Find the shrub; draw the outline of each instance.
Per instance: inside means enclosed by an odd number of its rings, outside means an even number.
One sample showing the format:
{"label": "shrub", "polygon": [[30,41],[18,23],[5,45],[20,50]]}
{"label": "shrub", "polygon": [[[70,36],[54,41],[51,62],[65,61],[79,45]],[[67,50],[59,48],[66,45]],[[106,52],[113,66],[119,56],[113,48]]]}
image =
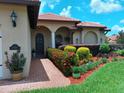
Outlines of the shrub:
{"label": "shrub", "polygon": [[66,61],[70,62],[71,65],[74,66],[78,65],[79,59],[78,55],[73,52],[68,52],[65,59]]}
{"label": "shrub", "polygon": [[78,66],[74,66],[73,68],[72,66],[72,72],[75,73],[80,73],[80,68]]}
{"label": "shrub", "polygon": [[85,65],[87,66],[87,70],[91,70],[95,68],[96,66],[96,64],[92,62],[89,62]]}
{"label": "shrub", "polygon": [[105,43],[99,46],[101,47],[99,49],[101,53],[109,53],[110,49],[109,45]]}
{"label": "shrub", "polygon": [[76,52],[76,47],[70,45],[66,45],[68,46],[65,46],[64,51],[69,52]]}
{"label": "shrub", "polygon": [[106,63],[110,61],[106,58],[101,58],[100,62],[101,60],[101,63]]}
{"label": "shrub", "polygon": [[66,58],[67,53],[63,51],[62,50],[49,48],[47,52],[48,52],[48,56],[57,67],[62,71],[65,76],[70,76],[72,72],[71,70],[71,66],[70,61],[65,60]]}
{"label": "shrub", "polygon": [[83,74],[87,72],[87,67],[84,63],[84,65],[81,65],[79,68],[81,74]]}
{"label": "shrub", "polygon": [[90,52],[89,48],[85,47],[82,47],[78,48],[78,49],[76,53],[79,57],[80,61],[81,60],[85,58],[89,58],[88,57],[90,53]]}
{"label": "shrub", "polygon": [[120,56],[124,56],[124,48],[123,50],[118,50],[114,52],[120,55]]}

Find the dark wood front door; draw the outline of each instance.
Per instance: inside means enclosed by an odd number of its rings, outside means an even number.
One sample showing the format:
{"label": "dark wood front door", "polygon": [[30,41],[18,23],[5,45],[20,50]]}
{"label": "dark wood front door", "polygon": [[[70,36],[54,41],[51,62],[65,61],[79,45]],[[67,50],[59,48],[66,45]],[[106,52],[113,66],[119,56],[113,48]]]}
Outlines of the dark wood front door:
{"label": "dark wood front door", "polygon": [[35,40],[36,44],[36,57],[42,57],[44,54],[44,39],[43,34],[39,33],[36,35],[36,40],[35,38],[36,42]]}

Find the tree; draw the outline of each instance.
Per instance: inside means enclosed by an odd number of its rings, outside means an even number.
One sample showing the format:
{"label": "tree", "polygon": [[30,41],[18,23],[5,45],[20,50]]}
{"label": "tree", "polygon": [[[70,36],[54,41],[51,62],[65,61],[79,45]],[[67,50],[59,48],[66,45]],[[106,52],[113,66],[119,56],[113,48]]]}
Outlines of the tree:
{"label": "tree", "polygon": [[124,31],[122,30],[118,33],[119,35],[117,39],[117,43],[120,44],[124,44]]}

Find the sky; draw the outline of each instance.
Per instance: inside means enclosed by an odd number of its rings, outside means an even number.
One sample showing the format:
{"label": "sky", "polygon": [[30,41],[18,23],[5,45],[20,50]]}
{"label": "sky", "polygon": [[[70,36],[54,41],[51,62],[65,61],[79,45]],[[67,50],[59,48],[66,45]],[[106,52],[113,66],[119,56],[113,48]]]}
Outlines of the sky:
{"label": "sky", "polygon": [[81,21],[96,22],[100,23],[106,26],[111,29],[111,33],[110,31],[107,35],[110,35],[117,34],[119,31],[124,30],[124,0],[40,0],[41,2],[40,10],[40,14],[48,13],[52,13],[57,14],[63,16],[70,17],[81,20]]}

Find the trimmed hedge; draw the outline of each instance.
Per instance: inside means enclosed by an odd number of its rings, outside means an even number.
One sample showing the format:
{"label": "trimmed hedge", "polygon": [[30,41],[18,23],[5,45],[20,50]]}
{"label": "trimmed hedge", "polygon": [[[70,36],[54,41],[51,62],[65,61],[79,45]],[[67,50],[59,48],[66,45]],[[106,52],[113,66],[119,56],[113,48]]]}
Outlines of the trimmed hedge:
{"label": "trimmed hedge", "polygon": [[55,65],[56,66],[58,67],[65,76],[70,76],[72,72],[71,65],[70,61],[67,60],[68,57],[66,56],[68,55],[67,52],[61,51],[63,50],[49,48],[47,52],[48,52],[48,57],[51,61],[52,59],[52,61]]}
{"label": "trimmed hedge", "polygon": [[78,49],[76,53],[79,57],[80,61],[81,60],[85,59],[88,60],[92,57],[92,53],[91,55],[89,48],[85,47],[82,47],[78,48]]}
{"label": "trimmed hedge", "polygon": [[76,47],[70,45],[66,45],[68,46],[65,46],[64,51],[69,52],[76,52]]}

